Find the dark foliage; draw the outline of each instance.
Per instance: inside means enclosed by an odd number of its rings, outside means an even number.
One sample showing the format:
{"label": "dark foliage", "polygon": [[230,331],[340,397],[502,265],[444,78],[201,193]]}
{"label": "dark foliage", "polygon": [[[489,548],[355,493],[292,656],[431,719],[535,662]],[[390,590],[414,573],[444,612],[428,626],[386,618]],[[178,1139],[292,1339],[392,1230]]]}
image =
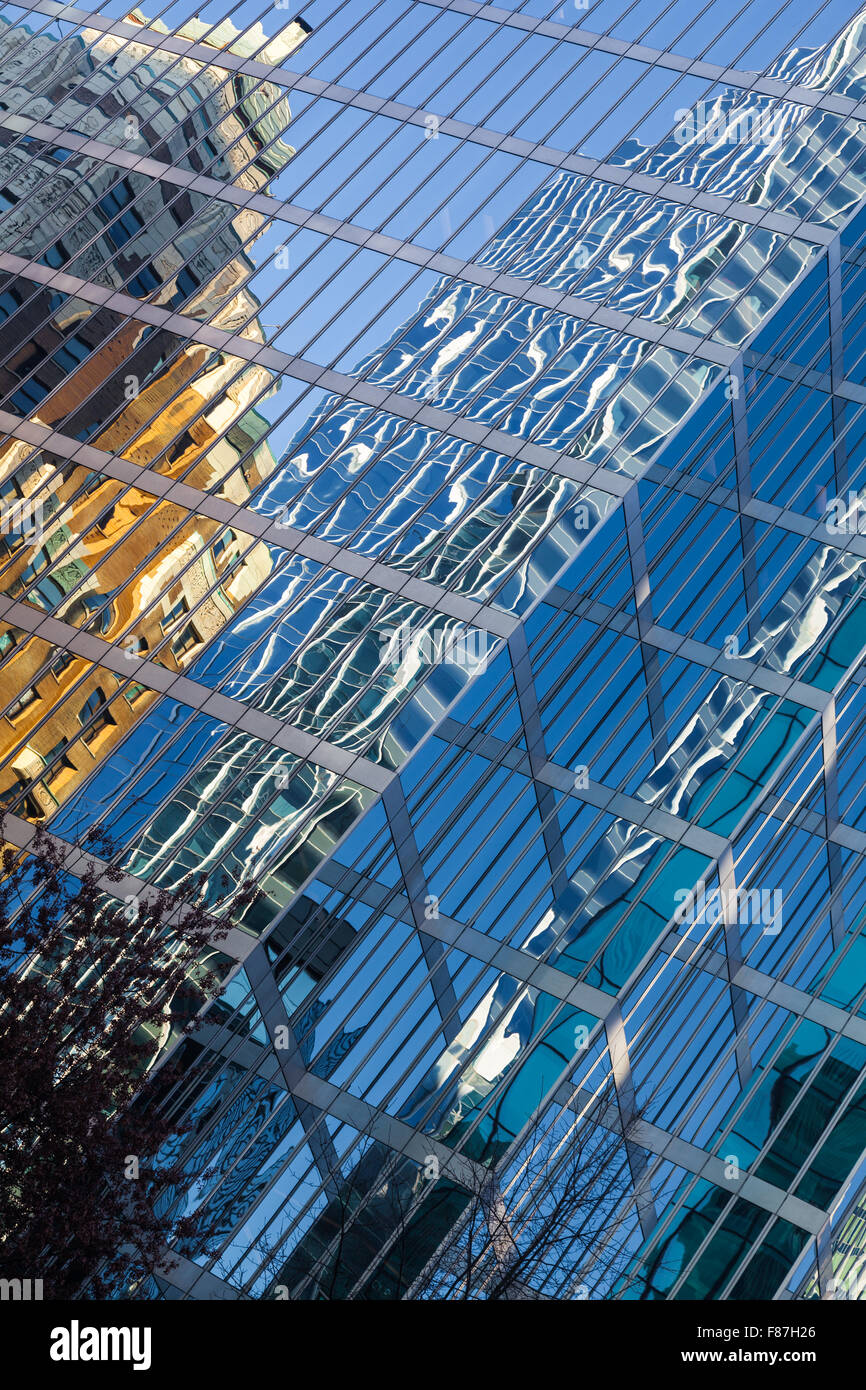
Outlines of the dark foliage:
{"label": "dark foliage", "polygon": [[[131,1262],[143,1275],[166,1263],[166,1241],[185,1232],[162,1208],[161,1195],[174,1189],[182,1177],[176,1164],[157,1164],[153,1158],[178,1126],[154,1101],[142,1103],[142,1080],[167,1042],[190,1030],[192,1018],[219,987],[219,940],[225,935],[205,901],[203,880],[195,880],[170,893],[159,889],[120,901],[109,890],[122,882],[123,873],[92,858],[106,847],[91,840],[71,877],[61,849],[39,828],[27,853],[5,849],[0,884],[0,1278],[42,1279],[44,1298],[102,1297],[122,1286]],[[167,1066],[161,1067],[159,1092],[165,1093],[172,1080]]]}

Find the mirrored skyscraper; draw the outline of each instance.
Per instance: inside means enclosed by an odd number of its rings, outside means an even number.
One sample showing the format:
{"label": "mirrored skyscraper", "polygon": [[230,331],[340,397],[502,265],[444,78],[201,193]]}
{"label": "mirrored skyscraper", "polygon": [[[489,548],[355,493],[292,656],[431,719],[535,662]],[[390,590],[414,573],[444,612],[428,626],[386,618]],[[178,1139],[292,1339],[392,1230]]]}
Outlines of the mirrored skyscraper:
{"label": "mirrored skyscraper", "polygon": [[[316,0],[301,16],[132,14],[52,26],[52,6],[5,12],[0,55],[0,459],[4,510],[0,644],[5,697],[1,782],[9,837],[24,847],[37,820],[68,845],[100,826],[130,881],[173,889],[191,872],[260,888],[253,906],[228,906],[223,991],[192,1038],[162,1040],[183,1071],[171,1093],[188,1179],[173,1201],[201,1225],[140,1297],[481,1298],[517,1262],[519,1298],[825,1297],[860,1190],[866,1050],[859,706],[866,635],[860,281],[866,194],[866,20],[842,3],[805,17],[711,4],[697,28],[687,6],[600,0],[590,8]],[[579,1211],[556,1196],[573,1170],[582,1172]]]}

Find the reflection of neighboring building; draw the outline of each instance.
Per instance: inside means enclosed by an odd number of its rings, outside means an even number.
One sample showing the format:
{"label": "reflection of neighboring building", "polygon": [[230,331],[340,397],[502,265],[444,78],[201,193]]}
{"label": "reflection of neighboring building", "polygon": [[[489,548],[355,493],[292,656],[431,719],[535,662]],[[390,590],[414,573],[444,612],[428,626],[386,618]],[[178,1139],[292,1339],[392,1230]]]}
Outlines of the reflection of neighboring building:
{"label": "reflection of neighboring building", "polygon": [[[854,668],[866,636],[862,558],[816,542],[811,556],[748,566],[749,526],[725,563],[754,607],[742,680],[710,642],[690,656],[675,606],[669,630],[656,627],[648,596],[663,562],[640,533],[657,531],[653,490],[633,488],[621,555],[591,560],[563,602],[549,590],[692,410],[720,423],[718,448],[740,466],[729,503],[742,524],[751,422],[711,397],[735,354],[814,259],[829,279],[829,257],[790,231],[692,207],[564,170],[553,175],[482,254],[487,269],[550,288],[553,306],[446,275],[357,375],[419,408],[411,420],[331,395],[307,422],[297,451],[277,471],[255,405],[271,387],[269,373],[17,278],[0,297],[0,346],[25,338],[0,375],[15,411],[140,464],[210,489],[233,470],[224,495],[239,502],[261,486],[282,520],[356,554],[341,571],[292,553],[272,572],[270,552],[249,537],[39,450],[32,457],[14,441],[0,450],[3,475],[24,500],[46,498],[43,536],[9,546],[2,573],[8,593],[246,702],[260,727],[280,719],[313,751],[295,754],[140,688],[12,628],[0,640],[18,697],[7,714],[7,793],[36,778],[27,810],[77,834],[76,816],[124,824],[124,867],[169,888],[190,868],[263,888],[243,923],[262,938],[183,1052],[192,1124],[187,1192],[228,1240],[216,1272],[235,1287],[399,1299],[467,1203],[469,1189],[448,1175],[406,1224],[426,1180],[418,1156],[460,1150],[483,1178],[506,1157],[593,1030],[610,1063],[630,1016],[629,982],[669,940],[678,889],[709,873],[744,809],[760,807],[838,671]],[[13,195],[46,181],[44,217],[12,211],[9,248],[46,261],[76,273],[260,339],[242,246],[262,219],[128,174],[110,202],[113,172],[35,145],[0,154]],[[170,57],[88,34],[87,41],[34,39],[26,55],[62,120],[105,138],[195,171],[217,152],[216,174],[257,190],[288,155],[278,138],[287,117],[263,87],[182,61],[196,96],[190,109],[173,90],[141,91],[135,61],[157,74]],[[811,1021],[778,1062],[739,1068],[750,1041],[733,983],[739,944],[712,976],[724,1014],[699,1040],[736,1048],[720,1126],[732,1127],[746,1085],[755,1091],[731,1152],[754,1152],[758,1185],[823,1211],[852,1162],[862,1044],[845,1041],[816,1076],[811,1065],[827,1044]],[[770,1295],[802,1244],[803,1231],[783,1216],[762,1246],[766,1210],[711,1180],[693,1131],[699,1185],[668,1186],[654,1212],[636,1166],[630,1297]],[[492,715],[442,722],[483,663],[453,671],[424,654],[478,618],[466,598],[487,603],[491,631],[515,634],[488,685],[506,676],[502,733],[485,738]],[[393,780],[357,870],[328,858],[383,783],[435,729],[458,768],[418,786]],[[785,188],[787,214],[800,210],[799,168],[817,113],[781,153],[741,152],[734,193],[756,208]],[[591,787],[573,776],[567,742],[588,746],[609,718],[612,766]],[[834,225],[864,191],[856,168],[823,208],[821,177],[809,186],[808,211]],[[526,449],[497,454],[487,430],[561,452],[562,477]],[[688,1091],[694,1057],[659,1026],[659,1052]],[[622,1122],[642,1057],[640,1040],[612,1082]],[[442,860],[459,883],[440,918],[427,917]],[[628,316],[591,320],[558,304],[559,291]],[[727,152],[702,143],[692,172],[705,187]],[[561,652],[532,609],[547,597],[565,634]],[[829,146],[828,164],[863,142],[853,120]],[[291,1067],[272,1049],[274,1020],[298,1039]],[[413,638],[393,662],[383,656],[383,635],[404,625]],[[690,152],[669,141],[657,156],[670,181]],[[589,683],[580,659],[613,633],[595,655],[612,673]],[[346,1134],[381,1106],[369,1148]],[[801,1192],[795,1179],[826,1130],[829,1137]],[[808,686],[808,702],[775,709],[778,693]],[[675,555],[677,585],[689,590],[693,557]],[[503,868],[489,918],[474,907]],[[80,100],[61,73],[61,56],[85,83]],[[668,1199],[683,1209],[670,1228],[655,1219]],[[450,591],[433,599],[410,576]],[[705,500],[699,472],[683,479]],[[205,1239],[189,1256],[208,1263]]]}
{"label": "reflection of neighboring building", "polygon": [[[7,281],[0,298],[0,393],[5,408],[131,461],[210,489],[231,472],[224,496],[241,503],[274,471],[263,418],[252,407],[273,389],[269,371],[19,277]],[[35,535],[11,532],[1,538],[0,590],[137,654],[153,654],[172,671],[187,667],[271,571],[270,551],[244,534],[12,438],[0,447],[0,496],[6,509],[22,502],[42,516]],[[0,248],[196,316],[261,343],[255,298],[243,287],[253,268],[244,249],[262,230],[264,217],[93,159],[24,139],[0,126],[0,169],[3,185]],[[71,122],[77,130],[198,172],[217,156],[217,171],[241,187],[260,190],[291,156],[293,150],[275,137],[289,122],[288,106],[276,87],[241,76],[224,86],[226,71],[89,32],[62,40],[32,35],[6,24],[0,39],[0,73],[12,84],[8,104],[26,114]],[[20,640],[4,666],[4,689],[16,701],[2,722],[0,795],[7,797],[50,764],[27,798],[29,815],[49,815],[158,696],[111,674],[65,652],[49,660],[45,643]],[[257,34],[238,35],[229,23],[207,41],[247,55],[260,47]],[[296,22],[271,47],[278,62],[306,35]]]}

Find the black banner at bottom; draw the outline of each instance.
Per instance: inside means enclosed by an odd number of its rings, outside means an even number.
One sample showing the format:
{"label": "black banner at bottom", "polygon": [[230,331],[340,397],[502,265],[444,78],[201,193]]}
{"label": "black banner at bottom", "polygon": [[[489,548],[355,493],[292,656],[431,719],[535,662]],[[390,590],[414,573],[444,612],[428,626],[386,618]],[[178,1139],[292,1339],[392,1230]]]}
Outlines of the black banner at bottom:
{"label": "black banner at bottom", "polygon": [[516,1344],[524,1357],[538,1356],[540,1374],[573,1351],[583,1361],[589,1351],[614,1375],[632,1372],[666,1375],[677,1367],[687,1377],[713,1366],[729,1371],[806,1369],[823,1374],[855,1364],[862,1340],[863,1312],[854,1302],[703,1303],[685,1302],[565,1302],[363,1303],[215,1301],[64,1303],[0,1299],[0,1329],[7,1358],[12,1347],[18,1353],[18,1371],[32,1370],[53,1383],[90,1380],[102,1374],[156,1376],[173,1384],[214,1372],[223,1383],[237,1376],[240,1390],[251,1390],[249,1380],[297,1368],[297,1355],[321,1355],[331,1375],[341,1362],[355,1371],[366,1364],[368,1374],[391,1379],[398,1367],[388,1364],[383,1335],[394,1338],[394,1355],[405,1375],[405,1336],[413,1337],[417,1371],[446,1351],[448,1363],[481,1360],[487,1370],[501,1358],[502,1375],[513,1375]]}

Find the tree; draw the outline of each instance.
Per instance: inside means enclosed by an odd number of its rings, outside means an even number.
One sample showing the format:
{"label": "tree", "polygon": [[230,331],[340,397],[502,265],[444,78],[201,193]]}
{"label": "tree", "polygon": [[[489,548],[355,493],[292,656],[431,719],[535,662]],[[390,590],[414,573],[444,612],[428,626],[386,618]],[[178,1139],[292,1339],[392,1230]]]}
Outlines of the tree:
{"label": "tree", "polygon": [[610,1289],[626,1269],[635,1241],[635,1182],[640,1187],[644,1156],[634,1138],[641,1118],[636,1109],[624,1126],[614,1090],[609,1087],[577,1115],[555,1103],[544,1122],[538,1117],[510,1159],[493,1169],[462,1161],[458,1176],[433,1154],[422,1164],[363,1136],[348,1171],[330,1173],[327,1205],[288,1256],[261,1243],[258,1253],[271,1279],[268,1297],[307,1300],[522,1300],[542,1298],[586,1298]]}
{"label": "tree", "polygon": [[556,1103],[543,1121],[539,1115],[517,1150],[500,1171],[476,1178],[466,1210],[408,1292],[411,1299],[478,1300],[586,1299],[612,1287],[629,1263],[633,1233],[635,1184],[641,1182],[642,1152],[633,1140],[642,1116],[636,1109],[624,1126],[614,1092],[609,1088],[590,1102],[579,1118]]}
{"label": "tree", "polygon": [[42,1279],[44,1298],[101,1297],[126,1283],[131,1263],[143,1273],[172,1264],[165,1245],[185,1228],[160,1209],[160,1195],[174,1188],[182,1176],[175,1164],[158,1162],[159,1150],[179,1127],[156,1103],[174,1079],[167,1064],[142,1094],[142,1080],[172,1039],[190,1030],[202,1005],[219,990],[221,958],[217,947],[226,930],[213,916],[221,902],[207,904],[204,879],[191,879],[173,892],[156,889],[118,901],[110,888],[123,880],[123,870],[98,862],[110,847],[93,836],[84,844],[83,867],[72,878],[62,849],[40,826],[26,853],[4,848],[0,899],[0,1278]]}

